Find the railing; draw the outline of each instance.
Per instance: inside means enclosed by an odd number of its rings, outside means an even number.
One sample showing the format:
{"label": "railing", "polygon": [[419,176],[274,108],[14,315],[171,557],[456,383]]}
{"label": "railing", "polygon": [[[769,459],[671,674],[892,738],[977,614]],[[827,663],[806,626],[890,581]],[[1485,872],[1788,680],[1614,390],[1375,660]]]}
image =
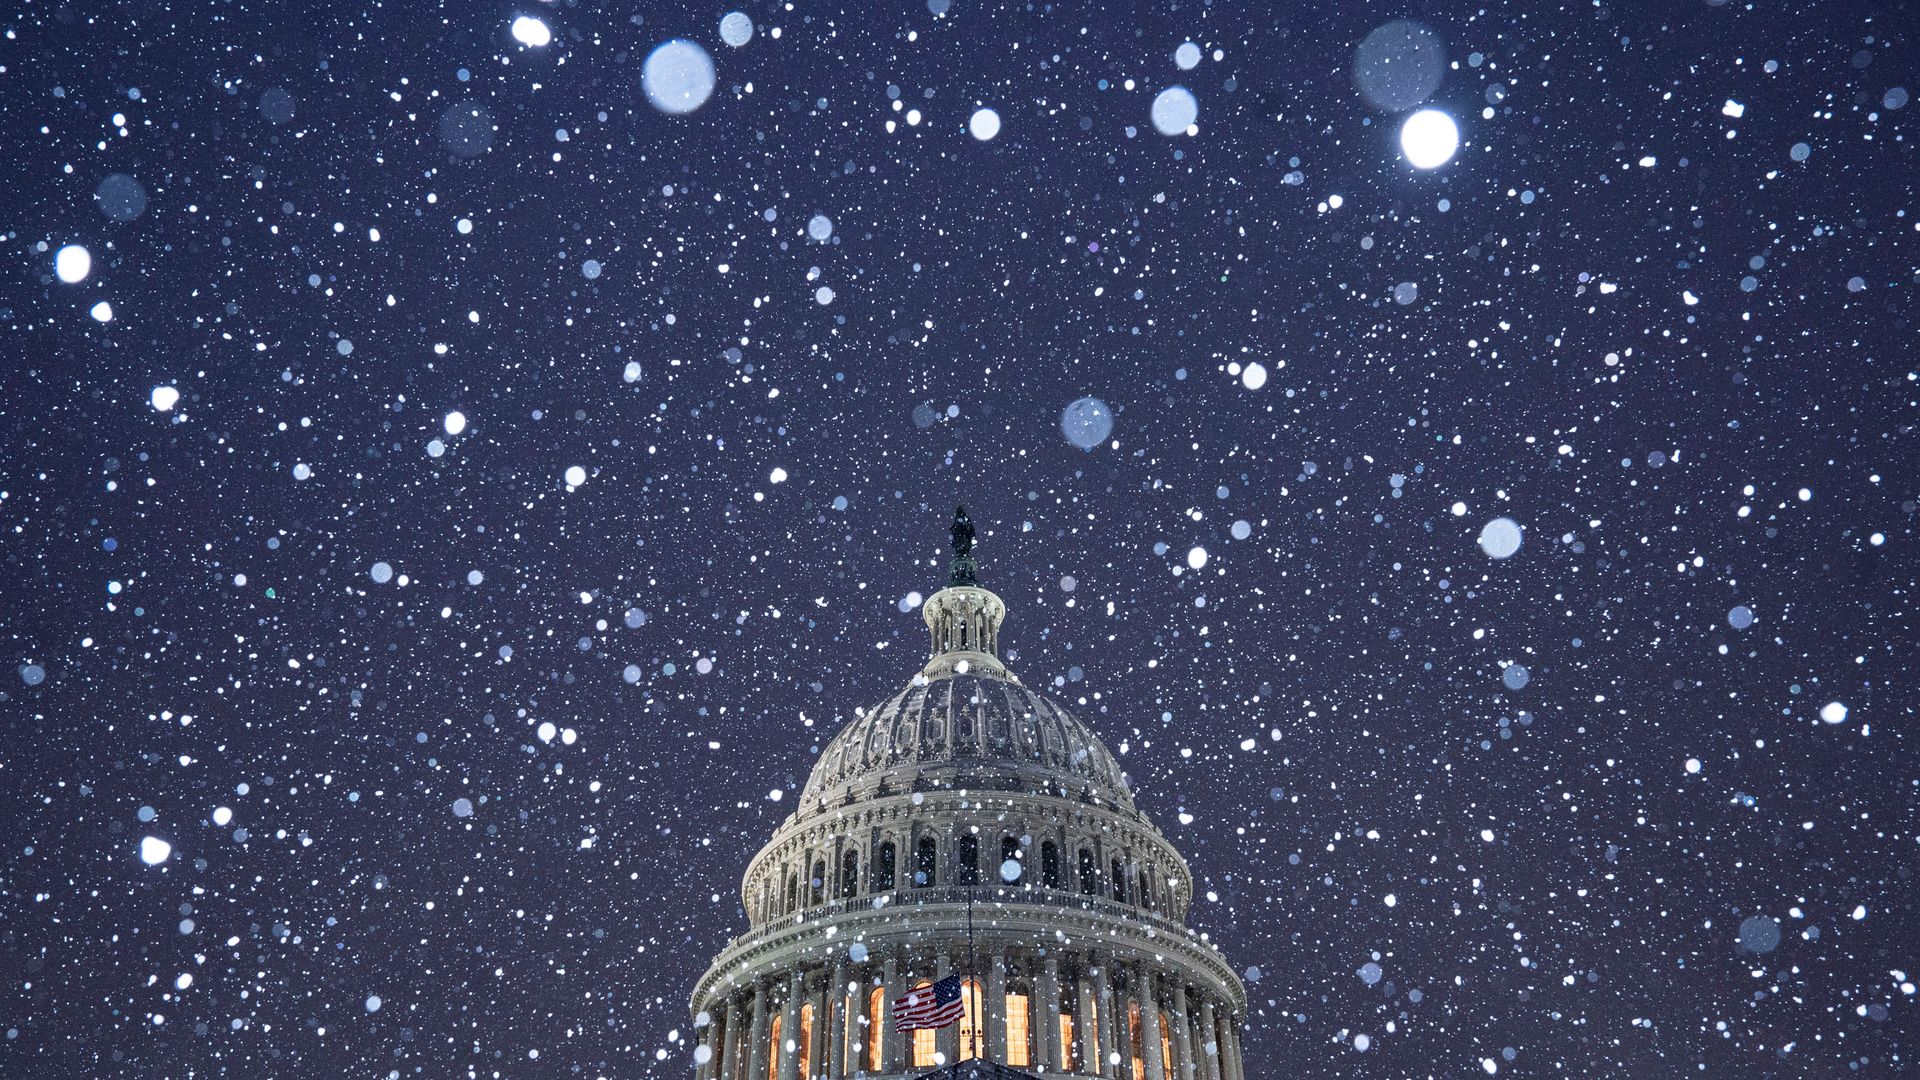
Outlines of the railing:
{"label": "railing", "polygon": [[762,948],[783,948],[782,940],[795,932],[848,914],[877,913],[900,909],[903,913],[919,907],[965,905],[971,897],[976,907],[987,909],[989,919],[995,908],[1095,913],[1144,929],[1152,936],[1171,938],[1191,948],[1203,966],[1212,966],[1216,978],[1225,985],[1238,986],[1238,974],[1216,946],[1201,939],[1198,932],[1164,916],[1099,896],[1063,890],[1014,886],[974,887],[947,885],[899,890],[827,901],[770,921],[731,939],[696,986],[695,998],[700,1000],[713,980],[723,976],[722,959],[730,969],[745,957],[732,955],[743,946],[756,945]]}
{"label": "railing", "polygon": [[761,927],[736,936],[727,943],[728,950],[747,940],[856,912],[881,911],[897,907],[950,904],[963,905],[971,900],[977,907],[1010,906],[1073,910],[1096,913],[1127,921],[1143,923],[1173,937],[1189,939],[1210,949],[1212,945],[1200,941],[1198,933],[1177,921],[1139,907],[1092,894],[1043,887],[938,885],[842,898],[808,906],[797,912],[771,918]]}

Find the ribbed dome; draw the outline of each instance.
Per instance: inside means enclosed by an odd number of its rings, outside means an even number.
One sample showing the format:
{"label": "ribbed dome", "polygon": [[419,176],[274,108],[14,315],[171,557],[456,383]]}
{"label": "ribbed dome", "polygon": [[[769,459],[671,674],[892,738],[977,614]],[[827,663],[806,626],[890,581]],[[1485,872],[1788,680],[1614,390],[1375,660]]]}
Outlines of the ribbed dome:
{"label": "ribbed dome", "polygon": [[960,672],[946,677],[915,679],[915,684],[849,723],[825,749],[804,790],[802,810],[839,805],[885,790],[889,793],[936,788],[970,788],[982,790],[1046,790],[1070,796],[1085,796],[1130,810],[1133,805],[1118,763],[1089,728],[1051,699],[1001,676]]}

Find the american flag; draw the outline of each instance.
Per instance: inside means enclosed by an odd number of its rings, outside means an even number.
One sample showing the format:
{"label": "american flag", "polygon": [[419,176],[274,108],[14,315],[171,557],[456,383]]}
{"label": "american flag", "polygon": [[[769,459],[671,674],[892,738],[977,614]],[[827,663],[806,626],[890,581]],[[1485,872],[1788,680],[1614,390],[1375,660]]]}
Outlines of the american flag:
{"label": "american flag", "polygon": [[960,1019],[964,1011],[961,976],[951,975],[929,985],[916,988],[894,1000],[892,1012],[897,1030],[904,1031],[945,1027]]}

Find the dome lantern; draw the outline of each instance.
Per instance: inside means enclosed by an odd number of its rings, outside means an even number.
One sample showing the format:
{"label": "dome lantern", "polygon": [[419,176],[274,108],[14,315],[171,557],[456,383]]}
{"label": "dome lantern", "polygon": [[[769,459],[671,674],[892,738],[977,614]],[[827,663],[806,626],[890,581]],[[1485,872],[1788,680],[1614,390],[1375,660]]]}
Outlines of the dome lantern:
{"label": "dome lantern", "polygon": [[1005,616],[1005,605],[998,596],[978,584],[976,563],[972,555],[974,529],[963,505],[958,507],[951,530],[953,557],[948,586],[929,598],[923,605],[923,615],[931,636],[929,661],[921,674],[929,680],[972,672],[989,674],[1017,681],[999,660],[999,631]]}

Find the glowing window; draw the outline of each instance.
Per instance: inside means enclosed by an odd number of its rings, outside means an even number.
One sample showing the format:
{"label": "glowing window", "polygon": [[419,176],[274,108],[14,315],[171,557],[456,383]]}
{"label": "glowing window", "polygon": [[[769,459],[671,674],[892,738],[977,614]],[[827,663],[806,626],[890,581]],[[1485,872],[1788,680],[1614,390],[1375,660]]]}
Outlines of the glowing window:
{"label": "glowing window", "polygon": [[877,1073],[881,1071],[883,1064],[883,1037],[886,1001],[883,987],[875,986],[868,996],[867,1023],[868,1027],[867,1045],[868,1071]]}
{"label": "glowing window", "polygon": [[1060,1015],[1060,1027],[1064,1058],[1062,1071],[1077,1071],[1079,1067],[1079,1056],[1074,1037],[1074,1020],[1070,1013],[1063,1011]]}
{"label": "glowing window", "polygon": [[1029,1005],[1028,995],[1009,992],[1006,996],[1005,1007],[1008,1047],[1008,1065],[1018,1068],[1031,1068]]}
{"label": "glowing window", "polygon": [[[914,1067],[921,1068],[931,1067],[935,1065],[937,1030],[923,1028],[912,1031],[913,1063]],[[914,989],[932,986],[931,981],[923,980],[913,984]]]}
{"label": "glowing window", "polygon": [[805,1080],[810,1080],[811,1074],[810,1067],[813,1060],[814,1032],[814,1005],[810,1002],[802,1004],[799,1017],[799,1040],[797,1049],[799,1054],[799,1068],[798,1075]]}
{"label": "glowing window", "polygon": [[783,1016],[775,1015],[770,1018],[769,1029],[770,1036],[769,1051],[767,1055],[767,1073],[766,1080],[778,1080],[778,1067],[781,1054]]}
{"label": "glowing window", "polygon": [[963,998],[964,1014],[960,1023],[958,1060],[968,1060],[985,1052],[984,1037],[980,1024],[983,1011],[983,993],[979,983],[969,980],[963,984],[965,991]]}

